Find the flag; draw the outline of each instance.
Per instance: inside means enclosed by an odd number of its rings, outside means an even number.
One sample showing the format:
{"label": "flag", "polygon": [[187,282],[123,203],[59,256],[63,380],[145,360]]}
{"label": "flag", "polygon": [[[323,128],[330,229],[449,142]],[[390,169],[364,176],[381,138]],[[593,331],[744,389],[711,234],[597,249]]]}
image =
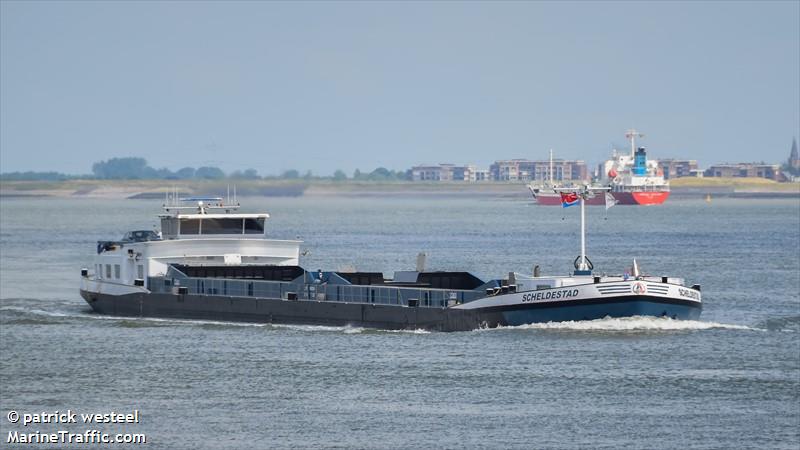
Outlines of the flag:
{"label": "flag", "polygon": [[606,192],[605,195],[605,209],[607,210],[616,205],[618,202],[615,198],[610,192]]}
{"label": "flag", "polygon": [[580,200],[580,198],[577,193],[572,192],[566,193],[560,193],[562,206],[564,208],[578,204]]}

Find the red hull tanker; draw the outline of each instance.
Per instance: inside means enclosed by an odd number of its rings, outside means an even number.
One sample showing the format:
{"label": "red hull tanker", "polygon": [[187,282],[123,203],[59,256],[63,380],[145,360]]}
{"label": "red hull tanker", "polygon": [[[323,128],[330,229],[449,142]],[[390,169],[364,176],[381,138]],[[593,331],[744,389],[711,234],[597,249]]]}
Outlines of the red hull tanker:
{"label": "red hull tanker", "polygon": [[612,158],[604,163],[602,172],[608,175],[608,184],[612,188],[611,192],[620,205],[659,205],[665,202],[670,193],[669,182],[664,179],[662,170],[657,160],[648,160],[646,151],[644,147],[636,147],[635,138],[644,136],[637,131],[632,129],[626,132],[626,137],[631,141],[631,154],[618,154],[615,149]]}
{"label": "red hull tanker", "polygon": [[671,193],[668,191],[644,191],[622,192],[612,192],[612,194],[620,205],[659,205],[665,202]]}

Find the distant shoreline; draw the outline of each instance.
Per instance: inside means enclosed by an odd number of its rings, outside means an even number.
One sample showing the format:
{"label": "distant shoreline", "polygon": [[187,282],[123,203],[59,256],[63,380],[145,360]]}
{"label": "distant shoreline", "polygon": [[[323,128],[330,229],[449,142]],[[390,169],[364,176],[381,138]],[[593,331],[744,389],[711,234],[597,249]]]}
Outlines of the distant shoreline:
{"label": "distant shoreline", "polygon": [[[429,197],[463,197],[467,196],[519,198],[525,198],[530,196],[525,183],[470,183],[448,182],[429,183],[411,182],[362,182],[350,181],[338,182],[311,180],[213,180],[193,181],[143,180],[68,180],[51,182],[31,181],[0,181],[0,196],[5,198],[34,197],[130,199],[150,199],[163,198],[166,192],[175,189],[182,195],[209,195],[224,196],[236,186],[237,196],[292,197],[304,196],[325,197],[398,197],[408,196]],[[682,178],[671,181],[672,196],[678,198],[708,196],[742,198],[800,198],[800,183],[777,183],[770,180],[755,178]]]}

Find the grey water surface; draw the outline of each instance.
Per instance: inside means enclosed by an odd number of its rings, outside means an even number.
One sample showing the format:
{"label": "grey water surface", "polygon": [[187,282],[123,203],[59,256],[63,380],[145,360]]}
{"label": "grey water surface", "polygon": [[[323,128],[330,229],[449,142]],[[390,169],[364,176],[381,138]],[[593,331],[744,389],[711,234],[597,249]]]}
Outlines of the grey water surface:
{"label": "grey water surface", "polygon": [[[622,273],[635,257],[645,273],[683,277],[702,286],[705,306],[700,322],[645,318],[613,319],[455,333],[391,332],[349,327],[282,326],[106,317],[93,314],[78,295],[79,268],[90,267],[97,240],[120,238],[126,230],[153,227],[160,200],[49,199],[2,198],[0,206],[0,448],[9,448],[8,433],[101,430],[147,434],[147,448],[194,449],[279,448],[798,448],[800,444],[800,202],[796,199],[672,199],[658,207],[589,207],[588,253],[598,272]],[[578,208],[540,207],[520,198],[298,198],[243,198],[244,211],[267,211],[273,216],[268,223],[271,237],[304,239],[302,265],[310,270],[350,267],[387,272],[414,268],[416,253],[426,251],[430,269],[467,270],[485,279],[504,276],[510,271],[529,272],[536,263],[548,274],[567,274],[578,251]],[[139,424],[12,424],[8,412],[38,413],[70,410],[82,413],[140,410]]]}

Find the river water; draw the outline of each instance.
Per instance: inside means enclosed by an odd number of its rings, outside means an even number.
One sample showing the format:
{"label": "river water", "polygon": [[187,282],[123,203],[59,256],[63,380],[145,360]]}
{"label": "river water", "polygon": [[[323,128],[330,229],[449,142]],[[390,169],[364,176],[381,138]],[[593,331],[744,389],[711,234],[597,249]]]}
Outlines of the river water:
{"label": "river water", "polygon": [[[636,318],[548,324],[457,333],[389,332],[349,327],[286,326],[106,317],[93,314],[78,295],[79,268],[91,266],[96,240],[118,239],[126,230],[152,228],[161,202],[152,200],[52,199],[2,198],[0,208],[0,447],[8,447],[8,433],[103,431],[146,434],[148,448],[206,449],[235,448],[717,448],[756,447],[797,449],[800,444],[800,202],[795,199],[671,199],[660,207],[588,208],[588,253],[598,272],[622,273],[635,257],[645,273],[678,276],[702,285],[704,308],[700,321]],[[269,232],[272,237],[304,239],[302,265],[311,270],[349,267],[386,272],[414,268],[417,252],[426,251],[430,269],[466,270],[486,279],[515,271],[528,273],[536,263],[548,274],[567,274],[579,249],[578,208],[540,207],[521,198],[299,198],[244,198],[245,211],[270,211]],[[139,424],[23,424],[9,422],[8,413],[28,414],[69,410],[80,413],[139,412]]]}

